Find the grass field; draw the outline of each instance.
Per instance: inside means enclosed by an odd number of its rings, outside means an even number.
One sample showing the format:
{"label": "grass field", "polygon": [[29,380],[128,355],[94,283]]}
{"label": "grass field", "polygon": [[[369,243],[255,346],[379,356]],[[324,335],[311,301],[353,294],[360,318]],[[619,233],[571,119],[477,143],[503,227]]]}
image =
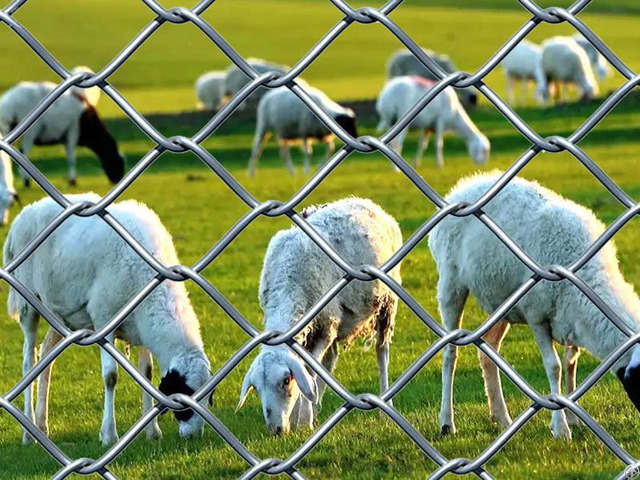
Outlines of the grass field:
{"label": "grass field", "polygon": [[[224,67],[226,59],[192,26],[165,26],[113,76],[113,84],[166,135],[192,135],[211,117],[207,113],[169,115],[193,108],[192,79],[206,69]],[[164,154],[123,196],[142,200],[156,210],[174,237],[182,264],[194,264],[248,209],[194,156]],[[87,64],[97,70],[107,62],[154,16],[141,3],[119,0],[107,2],[31,0],[16,16],[65,65]],[[381,420],[376,412],[353,412],[297,466],[309,479],[423,479],[437,468],[390,421]],[[247,0],[220,0],[204,15],[241,53],[293,64],[341,17],[334,8],[320,0],[252,2]],[[408,0],[392,17],[420,43],[451,54],[462,69],[475,71],[530,15],[507,0],[459,1],[454,9],[447,1]],[[443,438],[439,436],[440,355],[396,397],[395,406],[447,458],[478,456],[501,431],[489,420],[475,347],[462,348],[456,384],[458,436]],[[550,413],[541,411],[486,467],[496,479],[609,479],[624,467],[585,427],[574,428],[572,443],[553,440],[548,428]],[[209,428],[200,441],[181,441],[174,420],[168,414],[160,419],[165,438],[158,442],[135,441],[110,467],[122,479],[235,479],[246,470],[248,466]],[[73,347],[63,354],[54,372],[50,419],[52,439],[71,457],[99,457],[104,451],[98,439],[102,409],[99,349]],[[395,174],[383,156],[353,154],[303,204],[325,202],[352,194],[372,198],[398,219],[406,239],[436,210],[402,175]],[[379,26],[355,25],[304,74],[308,80],[338,99],[374,98],[382,83],[386,58],[399,44]],[[272,234],[289,224],[287,220],[259,218],[203,273],[257,327],[261,321],[257,289],[262,257]],[[625,100],[580,145],[633,198],[640,196],[640,144],[640,97]],[[244,173],[253,131],[252,124],[233,116],[204,144],[259,200],[286,200],[306,182],[304,176],[286,177],[273,143],[267,148],[255,180]],[[269,438],[255,396],[238,414],[233,411],[250,356],[218,388],[212,410],[258,458],[286,458],[310,435],[306,430],[284,438]],[[526,167],[522,174],[594,209],[600,218],[610,224],[623,210],[570,154],[543,154]],[[609,374],[579,402],[632,456],[640,456],[638,415],[614,377]],[[638,6],[630,0],[595,2],[582,17],[634,70],[640,68]],[[40,479],[52,476],[60,467],[38,446],[22,447],[20,427],[6,412],[0,410],[0,479]],[[206,350],[216,371],[248,338],[197,286],[189,284],[192,300],[201,321]],[[109,188],[94,159],[86,150],[79,150],[79,187],[66,187],[62,147],[34,149],[32,160],[64,192],[93,190],[104,195]],[[486,101],[472,116],[493,143],[490,168],[506,169],[529,145]],[[396,379],[436,338],[402,304],[391,354],[391,379]],[[44,64],[3,26],[0,30],[0,54],[7,65],[0,80],[0,91],[21,79],[55,79]],[[518,112],[540,135],[569,135],[598,107],[598,102],[545,109],[526,107]],[[540,357],[528,328],[514,328],[505,342],[502,355],[540,392],[549,392]],[[436,272],[425,241],[406,258],[402,271],[405,287],[428,311],[437,316],[435,298]],[[430,148],[419,173],[443,195],[460,177],[476,171],[460,139],[446,138],[444,170],[436,169]],[[378,392],[374,354],[357,345],[341,357],[335,375],[353,393]],[[0,314],[0,395],[8,391],[20,378],[22,334],[17,323]],[[132,167],[153,145],[106,97],[100,107]],[[119,431],[122,435],[140,416],[140,389],[121,372],[116,404]],[[615,237],[624,274],[640,288],[637,242],[640,225],[634,220]],[[506,380],[506,398],[513,418],[531,402]],[[486,317],[472,301],[463,326],[475,327]],[[567,26],[544,26],[534,32],[533,40],[571,31]],[[326,394],[321,422],[342,403],[336,395]],[[579,380],[583,380],[598,362],[585,354],[580,361]],[[503,94],[503,76],[498,70],[486,81]],[[375,118],[363,118],[361,134],[375,134]],[[42,191],[19,189],[24,203],[40,198]],[[609,79],[602,90],[611,91],[623,82],[619,76]],[[416,137],[409,137],[405,157],[412,158]],[[7,285],[0,292],[0,305],[6,301]]]}

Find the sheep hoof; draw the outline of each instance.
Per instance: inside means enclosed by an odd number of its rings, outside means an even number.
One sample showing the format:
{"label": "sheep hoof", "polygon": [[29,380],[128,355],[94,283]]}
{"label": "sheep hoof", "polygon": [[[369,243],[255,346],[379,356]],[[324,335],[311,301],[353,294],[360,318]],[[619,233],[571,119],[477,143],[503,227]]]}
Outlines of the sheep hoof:
{"label": "sheep hoof", "polygon": [[23,179],[23,183],[24,187],[29,188],[30,186],[30,178],[27,177]]}
{"label": "sheep hoof", "polygon": [[69,185],[73,187],[74,187],[78,184],[77,183],[75,178],[71,179],[69,179]]}
{"label": "sheep hoof", "polygon": [[452,425],[446,425],[446,424],[441,427],[441,435],[443,436],[452,435],[457,433],[457,429]]}
{"label": "sheep hoof", "polygon": [[552,431],[554,438],[559,439],[570,441],[572,438],[571,430],[569,428],[567,424],[563,424],[565,425],[559,427],[555,430],[552,426]]}
{"label": "sheep hoof", "polygon": [[506,428],[510,426],[512,422],[512,420],[508,414],[505,416],[491,415],[491,421],[501,427]]}
{"label": "sheep hoof", "polygon": [[113,432],[114,433],[102,433],[101,431],[100,435],[100,439],[103,447],[108,447],[112,445],[117,442],[119,437],[118,437],[117,433]]}
{"label": "sheep hoof", "polygon": [[162,433],[160,429],[156,424],[153,428],[151,428],[147,429],[146,433],[146,437],[148,441],[158,440],[162,438]]}
{"label": "sheep hoof", "polygon": [[566,411],[566,416],[568,425],[573,426],[577,426],[581,424],[581,423],[580,419],[576,416],[574,412],[570,411]]}
{"label": "sheep hoof", "polygon": [[35,438],[31,435],[27,433],[24,433],[23,436],[22,440],[22,444],[26,446],[27,445],[31,445],[36,443],[36,442]]}

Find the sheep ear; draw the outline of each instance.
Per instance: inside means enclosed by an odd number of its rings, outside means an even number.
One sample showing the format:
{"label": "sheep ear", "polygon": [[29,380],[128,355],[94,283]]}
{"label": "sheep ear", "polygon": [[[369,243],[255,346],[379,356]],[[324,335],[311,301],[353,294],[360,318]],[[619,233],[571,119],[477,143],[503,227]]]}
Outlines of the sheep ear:
{"label": "sheep ear", "polygon": [[315,380],[307,371],[302,364],[301,361],[296,358],[290,356],[286,362],[302,393],[310,402],[315,403],[317,402],[317,385]]}
{"label": "sheep ear", "polygon": [[244,379],[241,391],[239,400],[235,410],[237,412],[245,403],[248,396],[254,388],[251,378],[251,370],[246,375]]}

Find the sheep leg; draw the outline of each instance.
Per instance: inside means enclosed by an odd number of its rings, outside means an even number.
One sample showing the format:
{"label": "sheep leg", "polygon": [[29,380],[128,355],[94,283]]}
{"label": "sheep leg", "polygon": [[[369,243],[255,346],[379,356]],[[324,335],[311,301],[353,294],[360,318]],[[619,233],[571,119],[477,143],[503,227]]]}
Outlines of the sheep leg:
{"label": "sheep leg", "polygon": [[248,168],[248,177],[254,177],[257,167],[259,161],[262,155],[264,146],[269,133],[257,127],[256,132],[254,138],[254,142]]}
{"label": "sheep leg", "polygon": [[[332,345],[336,342],[337,334],[337,327],[338,321],[334,320],[323,338],[318,339],[317,343],[310,349],[311,355],[319,361],[323,362],[324,358]],[[314,416],[314,412],[318,412],[320,408],[322,400],[322,395],[318,393],[316,404],[312,404],[307,398],[299,397],[298,426],[308,426],[313,429]],[[318,378],[316,372],[310,372],[310,374],[318,385]],[[324,393],[324,389],[321,391]]]}
{"label": "sheep leg", "polygon": [[[565,370],[566,394],[568,395],[576,389],[576,384],[577,362],[581,352],[579,347],[570,345],[565,348],[563,359],[563,362]],[[567,421],[569,425],[578,425],[581,423],[577,416],[572,411],[568,410],[566,412]]]}
{"label": "sheep leg", "polygon": [[[380,393],[382,394],[388,389],[389,385],[388,368],[389,370],[389,353],[391,338],[393,334],[394,323],[397,310],[398,299],[395,295],[391,295],[385,300],[376,320],[377,334],[376,350],[379,375],[379,379]],[[386,404],[393,406],[393,402],[391,398]]]}
{"label": "sheep leg", "polygon": [[326,143],[326,147],[324,163],[327,163],[332,156],[335,150],[335,144],[333,138],[330,138]]}
{"label": "sheep leg", "polygon": [[435,127],[436,143],[436,158],[437,166],[440,168],[444,167],[443,148],[443,144],[444,126],[442,121],[438,120]]}
{"label": "sheep leg", "polygon": [[524,77],[521,81],[521,100],[520,105],[524,106],[526,102],[527,95],[528,89],[528,83],[529,81],[525,78]]}
{"label": "sheep leg", "polygon": [[[115,361],[105,350],[101,349],[102,374],[105,390],[103,419],[100,434],[100,439],[103,446],[110,446],[118,440],[116,425],[114,400],[118,374],[117,369],[117,365]],[[113,332],[106,337],[107,341],[114,343],[115,337]]]}
{"label": "sheep leg", "polygon": [[423,129],[419,138],[417,147],[416,154],[414,161],[414,167],[418,169],[421,165],[421,161],[425,150],[428,147],[430,135],[427,130],[428,129]]}
{"label": "sheep leg", "polygon": [[[504,428],[508,427],[512,423],[503,394],[499,369],[487,355],[478,350],[484,381],[486,394],[491,415],[491,420]],[[509,329],[510,325],[506,320],[501,320],[486,333],[483,339],[497,351],[499,351],[501,344]]]}
{"label": "sheep leg", "polygon": [[303,172],[306,176],[310,173],[311,169],[310,164],[311,166],[311,157],[312,151],[311,144],[309,139],[305,137],[302,141],[303,163]]}
{"label": "sheep leg", "polygon": [[285,142],[281,142],[280,148],[281,156],[289,174],[293,177],[295,174],[295,169],[292,160],[289,147]]}
{"label": "sheep leg", "polygon": [[[552,394],[561,395],[561,368],[560,359],[553,344],[553,340],[550,333],[550,328],[548,323],[538,323],[530,325],[541,352],[546,373],[549,381]],[[571,439],[571,432],[567,422],[565,411],[562,409],[552,411],[551,429],[555,438],[560,438]]]}
{"label": "sheep leg", "polygon": [[[22,371],[23,377],[32,369],[36,361],[36,351],[37,327],[40,317],[37,311],[25,303],[20,312],[20,322],[24,334],[23,355],[23,366]],[[34,386],[32,382],[24,391],[24,413],[28,420],[34,422],[34,409],[33,400]],[[22,444],[26,445],[34,442],[33,437],[24,428]]]}
{"label": "sheep leg", "polygon": [[514,90],[515,82],[514,78],[510,75],[506,73],[506,84],[507,98],[510,105],[515,105],[515,99]]}
{"label": "sheep leg", "polygon": [[[139,368],[147,380],[152,382],[153,376],[153,359],[151,354],[147,348],[143,347],[139,347]],[[151,423],[146,427],[146,436],[148,440],[158,439],[163,436],[158,424],[158,417],[155,417]],[[153,407],[153,398],[143,389],[142,399],[143,403],[143,415]]]}
{"label": "sheep leg", "polygon": [[[400,132],[390,144],[390,147],[400,156],[402,156],[403,146],[406,137],[408,133],[408,127]],[[398,167],[394,165],[395,172],[399,172],[400,170]]]}
{"label": "sheep leg", "polygon": [[[36,412],[36,425],[45,435],[49,436],[48,415],[48,404],[51,375],[55,361],[49,364],[43,371],[38,378]],[[63,337],[50,327],[40,347],[40,359],[44,358],[59,342]]]}
{"label": "sheep leg", "polygon": [[[26,134],[21,141],[20,151],[26,158],[28,154],[33,145],[33,140],[29,137],[25,138]],[[23,182],[24,187],[28,188],[30,185],[31,178],[25,169],[20,165],[20,172]]]}
{"label": "sheep leg", "polygon": [[[449,331],[460,328],[464,308],[468,295],[468,290],[445,276],[441,276],[438,282],[438,301],[445,328]],[[457,347],[453,345],[447,345],[443,352],[442,377],[442,397],[439,418],[442,435],[455,434],[457,430],[454,423],[453,400],[453,385],[458,354]]]}
{"label": "sheep leg", "polygon": [[[338,343],[334,342],[331,346],[326,352],[322,360],[322,365],[332,374],[336,365],[339,352],[338,351]],[[320,378],[317,379],[318,395],[319,400],[315,406],[314,404],[314,419],[317,419],[318,414],[321,409],[322,403],[322,399],[326,390],[327,386],[325,382]]]}
{"label": "sheep leg", "polygon": [[69,131],[65,145],[66,155],[67,155],[68,173],[68,179],[69,185],[74,186],[76,185],[76,146],[78,142],[79,135],[78,126]]}

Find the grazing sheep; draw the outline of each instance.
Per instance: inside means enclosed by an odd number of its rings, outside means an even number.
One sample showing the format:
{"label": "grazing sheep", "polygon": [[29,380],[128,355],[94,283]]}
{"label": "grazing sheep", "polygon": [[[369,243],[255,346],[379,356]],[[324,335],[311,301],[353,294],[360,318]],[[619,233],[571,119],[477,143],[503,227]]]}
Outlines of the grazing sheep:
{"label": "grazing sheep", "polygon": [[[421,129],[421,134],[414,162],[415,166],[419,166],[431,132],[435,132],[436,138],[436,157],[438,166],[442,167],[444,163],[443,156],[443,135],[445,131],[452,130],[466,141],[469,153],[476,164],[482,164],[489,160],[490,145],[489,140],[478,129],[472,121],[459,101],[452,88],[447,87],[432,100],[408,126],[399,133],[394,140],[392,146],[401,155],[403,144],[409,129]],[[419,101],[433,86],[434,82],[418,76],[406,76],[395,78],[387,82],[376,101],[376,110],[381,119],[378,125],[378,131],[388,129],[393,125]]]}
{"label": "grazing sheep", "polygon": [[[393,53],[387,62],[387,79],[391,79],[395,77],[417,75],[430,80],[439,80],[413,53],[406,49],[400,49]],[[422,49],[428,55],[448,74],[454,73],[459,70],[448,55],[438,53],[428,49]],[[460,100],[466,108],[473,108],[477,103],[477,95],[474,89],[470,87],[465,89],[457,90]]]}
{"label": "grazing sheep", "polygon": [[[68,166],[68,180],[71,185],[76,185],[76,145],[86,146],[97,155],[110,182],[117,183],[124,175],[125,162],[123,156],[119,153],[116,142],[101,120],[92,102],[97,102],[96,91],[91,88],[84,92],[76,87],[72,87],[60,96],[35,122],[21,137],[21,151],[26,156],[34,145],[65,144]],[[6,92],[0,99],[0,132],[5,136],[38,105],[57,86],[49,82],[21,82]],[[24,185],[29,186],[29,176],[21,169]]]}
{"label": "grazing sheep", "polygon": [[[306,312],[345,274],[300,228],[294,227],[276,234],[269,243],[261,276],[259,294],[266,329],[286,331]],[[340,292],[295,339],[332,373],[337,360],[339,343],[350,345],[359,335],[377,339],[376,347],[381,391],[388,389],[389,347],[393,334],[398,298],[380,281],[367,282],[355,281]],[[249,393],[255,389],[261,398],[264,417],[269,430],[276,434],[287,433],[292,425],[312,427],[326,386],[321,380],[316,384],[316,374],[308,372],[303,361],[287,346],[264,346],[252,364],[244,380],[237,409],[243,405]],[[326,205],[305,210],[303,214],[316,231],[346,260],[355,265],[381,265],[402,246],[401,232],[396,221],[370,200],[347,198]],[[399,263],[389,274],[397,281],[401,283]]]}
{"label": "grazing sheep", "polygon": [[9,219],[9,211],[14,202],[15,201],[20,200],[14,186],[14,179],[12,167],[13,167],[11,159],[6,152],[2,151],[0,154],[0,226],[3,226],[7,224]]}
{"label": "grazing sheep", "polygon": [[[86,328],[98,330],[111,320],[127,302],[155,276],[155,272],[101,217],[69,217],[15,271],[14,275],[72,330]],[[163,376],[159,389],[168,396],[174,393],[192,394],[210,378],[209,362],[204,352],[197,318],[189,300],[184,284],[164,281],[134,310],[120,327],[106,337],[112,344],[117,336],[131,344],[140,346],[140,369],[150,381],[152,374],[152,355],[157,358]],[[155,213],[137,201],[124,201],[108,206],[109,213],[118,221],[161,263],[171,266],[179,264],[171,237]],[[11,226],[4,248],[4,263],[8,264],[63,209],[51,199],[47,198],[27,206],[16,218]],[[23,375],[32,368],[36,359],[36,337],[40,314],[11,287],[8,298],[8,313],[19,320],[24,333]],[[117,363],[109,354],[101,350],[102,372],[105,389],[104,412],[100,434],[103,445],[113,444],[118,439],[114,410],[114,397],[117,380]],[[200,436],[204,421],[191,410],[175,412],[182,437]],[[37,426],[47,433],[47,398],[50,373],[47,368],[40,376],[39,387]],[[51,328],[40,351],[43,357],[61,338]],[[25,389],[24,413],[30,420],[34,418],[32,388]],[[93,193],[67,196],[71,200],[96,202],[101,198]],[[152,438],[162,435],[155,420],[147,428],[147,437]],[[143,392],[144,412],[152,406],[152,398]],[[23,444],[32,440],[25,430]]]}
{"label": "grazing sheep", "polygon": [[542,66],[542,50],[540,46],[526,40],[523,40],[504,58],[501,64],[504,70],[506,78],[507,96],[510,104],[515,105],[515,100],[514,89],[516,81],[520,81],[522,85],[522,94],[521,103],[524,104],[529,81],[535,82],[536,86],[535,95],[540,103],[545,103],[547,90],[546,79]]}
{"label": "grazing sheep", "polygon": [[[278,138],[281,150],[281,156],[291,176],[295,173],[289,149],[290,144],[301,142],[304,159],[304,171],[306,175],[310,170],[310,161],[313,139],[326,144],[325,162],[334,151],[334,135],[297,96],[286,87],[269,91],[260,101],[257,111],[256,129],[251,157],[249,161],[249,176],[254,176],[268,134],[273,131]],[[351,136],[357,137],[356,116],[353,110],[341,106],[332,100],[320,90],[310,86],[303,81],[301,85],[313,100],[318,105],[328,114]]]}
{"label": "grazing sheep", "polygon": [[[450,330],[460,328],[464,306],[469,294],[474,295],[487,314],[500,307],[514,291],[531,278],[532,272],[483,224],[475,217],[447,217],[433,229],[429,237],[429,247],[435,260],[438,272],[438,303],[445,327]],[[627,338],[593,303],[568,281],[556,282],[543,281],[531,289],[484,337],[497,351],[511,323],[528,323],[541,351],[552,394],[560,394],[561,366],[553,341],[571,347],[565,352],[568,394],[575,388],[575,369],[580,347],[600,358],[606,357]],[[515,178],[483,208],[484,212],[539,264],[568,266],[584,253],[603,232],[605,227],[591,211],[533,182]],[[625,281],[619,269],[615,247],[611,240],[577,273],[622,319],[634,333],[640,330],[640,302],[632,286]],[[440,422],[443,434],[456,432],[453,417],[453,382],[457,357],[457,347],[447,345],[443,358],[443,386]],[[487,357],[480,353],[483,374],[492,418],[505,427],[511,421],[503,398],[498,367]],[[640,347],[636,346],[612,366],[636,407],[640,409],[638,382],[640,378]],[[498,180],[500,172],[464,178],[449,194],[447,200],[451,202],[474,202]],[[555,437],[571,438],[571,434],[564,409],[552,412],[551,428]]]}
{"label": "grazing sheep", "polygon": [[599,89],[588,56],[575,40],[568,37],[554,37],[544,41],[542,45],[542,64],[547,80],[550,93],[557,100],[564,101],[566,97],[566,88],[568,84],[575,84],[582,90],[582,99],[591,99],[598,95]]}
{"label": "grazing sheep", "polygon": [[[236,94],[245,86],[250,82],[250,78],[234,64],[225,70],[225,77],[223,83],[223,102],[228,101],[230,97]],[[271,63],[259,58],[248,58],[247,63],[253,67],[257,72],[261,74],[272,71],[284,74],[289,68],[288,66]],[[254,109],[262,97],[267,93],[268,89],[261,87],[255,91],[239,105],[238,110]]]}
{"label": "grazing sheep", "polygon": [[579,46],[583,48],[587,55],[594,71],[602,82],[609,76],[610,69],[606,59],[595,47],[595,46],[580,33],[576,33],[571,38],[578,43]]}
{"label": "grazing sheep", "polygon": [[221,71],[211,71],[200,76],[196,81],[195,86],[198,103],[198,107],[204,109],[212,110],[214,111],[218,109],[223,97],[223,85],[225,77],[225,72]]}

